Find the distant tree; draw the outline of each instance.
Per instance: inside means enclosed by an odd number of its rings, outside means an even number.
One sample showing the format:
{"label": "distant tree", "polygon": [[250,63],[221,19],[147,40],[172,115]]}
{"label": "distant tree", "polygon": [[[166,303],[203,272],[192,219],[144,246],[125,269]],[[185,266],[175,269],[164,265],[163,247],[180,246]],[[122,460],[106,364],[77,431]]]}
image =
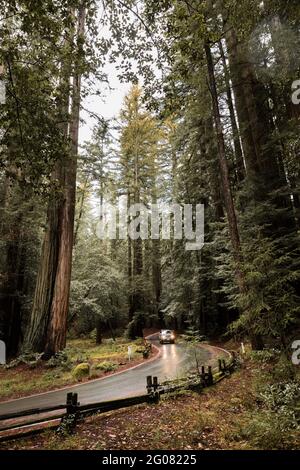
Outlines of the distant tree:
{"label": "distant tree", "polygon": [[[120,162],[121,168],[121,184],[127,197],[128,208],[134,204],[145,204],[149,205],[152,201],[151,195],[153,196],[156,183],[157,170],[158,145],[160,134],[157,121],[144,107],[142,103],[142,90],[138,85],[134,85],[125,99],[121,114]],[[139,317],[149,303],[149,287],[145,268],[144,251],[145,245],[141,239],[132,240],[128,237],[128,273],[130,290],[129,301],[130,305],[129,312],[129,320],[134,323],[134,317],[139,311]],[[140,325],[135,332],[134,326],[131,331],[133,336],[142,334]],[[133,217],[129,216],[128,224],[132,223]],[[157,280],[160,272],[156,270]],[[156,265],[151,268],[159,269]]]}

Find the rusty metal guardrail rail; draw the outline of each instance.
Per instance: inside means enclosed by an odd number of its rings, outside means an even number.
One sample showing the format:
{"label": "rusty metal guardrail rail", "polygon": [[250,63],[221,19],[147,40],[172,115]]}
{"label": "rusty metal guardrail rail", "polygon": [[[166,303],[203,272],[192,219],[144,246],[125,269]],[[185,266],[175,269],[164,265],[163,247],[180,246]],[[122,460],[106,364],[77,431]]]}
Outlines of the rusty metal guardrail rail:
{"label": "rusty metal guardrail rail", "polygon": [[0,415],[0,441],[9,440],[43,431],[43,427],[37,429],[37,425],[42,425],[47,422],[47,429],[54,428],[59,432],[66,433],[73,433],[77,423],[87,417],[96,414],[103,413],[144,403],[150,403],[154,404],[159,402],[161,395],[172,393],[181,390],[193,390],[199,392],[204,388],[208,387],[215,384],[227,376],[235,369],[237,362],[235,354],[231,352],[229,362],[224,359],[219,359],[217,368],[212,368],[212,366],[201,366],[195,373],[183,378],[170,381],[166,381],[160,384],[157,377],[148,376],[146,379],[146,394],[116,400],[80,405],[77,393],[68,393],[65,404],[50,407],[38,408],[2,415]]}

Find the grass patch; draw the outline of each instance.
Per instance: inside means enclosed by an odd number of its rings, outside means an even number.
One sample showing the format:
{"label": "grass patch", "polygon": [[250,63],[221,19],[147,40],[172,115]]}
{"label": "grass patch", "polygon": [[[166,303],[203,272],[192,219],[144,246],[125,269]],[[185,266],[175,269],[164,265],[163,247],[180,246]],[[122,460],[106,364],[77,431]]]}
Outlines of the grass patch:
{"label": "grass patch", "polygon": [[[96,346],[94,341],[90,339],[77,339],[69,340],[64,353],[57,358],[53,358],[48,362],[39,361],[35,364],[21,364],[11,368],[0,367],[0,399],[4,400],[23,396],[66,386],[73,384],[80,380],[96,379],[119,369],[128,367],[128,346],[131,346],[132,353],[130,365],[134,365],[144,360],[141,350],[141,340],[129,341],[124,338],[119,338],[115,341],[111,340],[104,340],[102,344]],[[81,363],[87,363],[90,367],[90,374],[84,377],[78,377],[71,372]]]}
{"label": "grass patch", "polygon": [[117,369],[116,364],[112,363],[114,362],[105,361],[96,365],[96,370],[101,370],[105,372],[111,372]]}

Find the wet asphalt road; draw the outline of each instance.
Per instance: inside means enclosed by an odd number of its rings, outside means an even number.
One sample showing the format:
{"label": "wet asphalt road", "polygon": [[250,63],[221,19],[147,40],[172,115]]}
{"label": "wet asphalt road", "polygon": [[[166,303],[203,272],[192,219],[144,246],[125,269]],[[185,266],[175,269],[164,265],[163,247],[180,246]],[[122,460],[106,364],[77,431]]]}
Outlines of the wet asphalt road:
{"label": "wet asphalt road", "polygon": [[[36,408],[54,406],[66,403],[66,395],[68,391],[77,392],[81,404],[85,404],[122,398],[139,395],[146,393],[146,376],[150,375],[157,376],[160,382],[170,379],[182,376],[195,365],[195,358],[191,348],[181,344],[170,344],[160,346],[157,340],[155,339],[151,341],[160,348],[160,356],[156,359],[147,363],[142,364],[134,369],[125,371],[115,375],[109,376],[101,380],[96,380],[69,387],[62,390],[52,391],[41,394],[14,400],[13,401],[0,403],[0,415],[15,412]],[[209,364],[212,360],[212,350],[204,344],[197,351],[197,355],[199,364]]]}

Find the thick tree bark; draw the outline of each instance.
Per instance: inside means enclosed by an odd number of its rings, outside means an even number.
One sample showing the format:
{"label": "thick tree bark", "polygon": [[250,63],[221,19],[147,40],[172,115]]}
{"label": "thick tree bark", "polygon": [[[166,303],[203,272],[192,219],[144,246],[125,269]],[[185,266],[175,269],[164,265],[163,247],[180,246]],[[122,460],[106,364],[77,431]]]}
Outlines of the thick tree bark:
{"label": "thick tree bark", "polygon": [[[248,51],[248,45],[239,43],[235,32],[227,20],[226,25],[226,38],[237,113],[240,127],[248,180],[253,188],[252,195],[258,203],[270,198],[271,193],[274,205],[279,209],[291,209],[283,216],[278,210],[278,217],[269,218],[269,227],[265,229],[266,236],[275,235],[287,230],[294,231],[296,227],[290,196],[285,194],[288,184],[285,171],[281,169],[282,156],[280,146],[271,142],[274,137],[274,118],[273,111],[269,109],[270,90],[257,80],[253,64],[249,63],[247,55]],[[266,220],[271,216],[266,213]]]}
{"label": "thick tree bark", "polygon": [[218,168],[218,148],[214,138],[213,119],[211,116],[205,122],[203,130],[203,134],[205,137],[202,150],[205,160],[212,163],[208,166],[209,177],[209,181],[211,190],[213,206],[214,206],[215,218],[218,222],[224,218],[224,211],[223,200],[221,190],[220,180]]}
{"label": "thick tree bark", "polygon": [[111,336],[114,342],[115,340],[116,342],[116,338],[115,333],[113,328],[112,323],[110,319],[107,320],[107,321],[111,335]]}
{"label": "thick tree bark", "polygon": [[[134,310],[133,303],[133,275],[132,254],[133,249],[132,245],[132,241],[128,233],[127,240],[127,272],[128,276],[129,292],[128,300],[129,304],[129,309],[128,313],[129,321],[132,321],[133,317]],[[128,190],[127,199],[127,210],[129,210],[131,202],[130,192]],[[128,228],[131,221],[131,220],[130,216],[128,216],[127,224]]]}
{"label": "thick tree bark", "polygon": [[[42,246],[34,296],[29,325],[28,325],[23,346],[23,351],[44,352],[45,347],[53,297],[58,261],[60,229],[60,221],[62,206],[64,203],[64,197],[61,193],[64,191],[65,183],[64,175],[65,175],[63,159],[59,159],[56,163],[51,178],[54,183],[58,186],[49,199],[47,212],[46,229]],[[70,91],[70,71],[71,65],[69,60],[61,66],[61,78],[60,89],[61,97],[58,103],[62,118],[63,123],[59,128],[66,141],[68,139],[69,129],[69,121],[68,117],[69,113]],[[68,33],[68,38],[64,41],[67,44],[74,31]]]}
{"label": "thick tree bark", "polygon": [[[0,195],[0,238],[5,249],[5,259],[1,270],[0,315],[0,340],[5,341],[7,357],[13,357],[18,353],[22,331],[21,330],[21,308],[19,296],[22,291],[24,276],[24,261],[21,231],[21,227],[23,215],[19,210],[9,226],[6,219],[6,211],[9,210],[12,200],[13,182],[9,175],[8,171],[4,178],[3,190]],[[0,81],[5,79],[5,67],[0,62]]]}
{"label": "thick tree bark", "polygon": [[239,123],[241,137],[246,165],[247,175],[254,179],[259,172],[259,157],[253,136],[250,116],[244,93],[244,80],[242,76],[242,63],[241,52],[235,32],[226,22],[226,38],[230,68],[230,72],[234,91],[236,109]]}
{"label": "thick tree bark", "polygon": [[[140,277],[143,273],[143,242],[141,238],[132,241],[133,253],[133,282],[134,286],[132,300],[132,307],[134,313],[143,309],[143,303],[144,301],[139,282]],[[136,189],[134,198],[136,204],[140,203],[140,196],[139,191],[140,190]]]}
{"label": "thick tree bark", "polygon": [[[81,74],[78,70],[78,64],[75,64],[75,72],[73,80],[72,107],[70,129],[71,151],[70,157],[66,162],[64,170],[65,189],[63,205],[60,212],[59,242],[58,261],[50,314],[50,320],[47,333],[47,340],[45,349],[46,357],[64,349],[66,343],[67,320],[69,305],[70,286],[71,280],[72,256],[74,237],[74,224],[76,197],[76,180],[77,166],[78,144],[80,112],[81,78]],[[79,11],[78,16],[78,38],[80,42],[83,39],[85,26],[85,8],[81,7]]]}
{"label": "thick tree bark", "polygon": [[40,261],[31,313],[30,322],[26,334],[23,346],[23,351],[43,352],[45,347],[46,335],[49,319],[55,279],[58,253],[58,228],[59,224],[58,217],[59,200],[54,195],[49,202],[47,218],[47,226],[43,242]]}
{"label": "thick tree bark", "polygon": [[[213,61],[209,43],[204,45],[207,62],[210,89],[212,100],[214,117],[217,135],[219,154],[220,168],[221,172],[223,193],[229,228],[229,232],[233,249],[233,253],[236,265],[236,271],[235,273],[240,292],[244,293],[247,288],[244,274],[241,267],[242,259],[242,255],[238,228],[236,216],[233,199],[230,186],[229,174],[226,157],[225,145],[220,114],[218,100],[218,96],[215,78]],[[263,346],[262,336],[251,333],[251,341],[254,347],[261,349]]]}
{"label": "thick tree bark", "polygon": [[236,276],[239,288],[242,293],[245,289],[245,280],[241,268],[242,255],[241,250],[239,233],[235,209],[230,184],[230,180],[226,155],[225,144],[219,107],[217,90],[216,85],[214,67],[212,56],[209,44],[206,43],[204,47],[206,56],[207,63],[209,84],[212,101],[213,112],[217,137],[220,170],[221,176],[225,207],[226,211],[231,241],[233,249],[233,253],[236,264]]}
{"label": "thick tree bark", "polygon": [[[4,177],[3,185],[0,194],[0,238],[2,246],[1,255],[2,265],[0,271],[0,339],[4,341],[6,345],[7,355],[10,358],[16,356],[19,351],[23,340],[22,321],[22,296],[26,294],[25,270],[27,251],[28,234],[25,221],[28,213],[32,211],[32,206],[26,204],[20,207],[23,202],[23,196],[20,190],[19,183],[8,175],[16,173],[12,166]],[[17,173],[21,176],[21,170]]]}
{"label": "thick tree bark", "polygon": [[101,319],[98,319],[96,325],[96,344],[98,345],[102,344],[102,323]]}
{"label": "thick tree bark", "polygon": [[159,314],[159,308],[162,288],[161,265],[160,241],[161,240],[152,240],[152,280],[154,295],[155,304],[155,308],[156,314]]}
{"label": "thick tree bark", "polygon": [[[132,258],[133,274],[133,284],[132,305],[132,309],[133,313],[137,312],[142,310],[144,301],[142,293],[140,287],[140,277],[143,273],[143,242],[140,237],[131,241],[133,250],[132,249],[133,260]],[[139,157],[137,149],[134,156],[134,195],[133,193],[134,204],[140,204],[141,201],[140,196],[140,179]]]}
{"label": "thick tree bark", "polygon": [[236,169],[237,179],[240,183],[245,177],[245,169],[242,150],[240,140],[240,136],[236,118],[231,89],[230,80],[226,59],[222,43],[223,42],[219,41],[219,48],[221,56],[223,67],[225,80],[227,100],[228,108],[230,113],[230,117],[233,137],[235,155],[236,163]]}
{"label": "thick tree bark", "polygon": [[268,106],[269,91],[258,81],[255,75],[252,64],[250,64],[247,58],[247,45],[239,44],[236,34],[234,30],[227,21],[226,24],[226,38],[232,83],[235,97],[235,101],[241,135],[248,178],[255,184],[260,181],[260,190],[256,192],[257,197],[263,197],[271,191],[279,188],[287,184],[285,176],[280,173],[278,150],[274,155],[274,146],[270,145],[269,139],[272,134],[272,115]]}
{"label": "thick tree bark", "polygon": [[24,278],[24,256],[21,238],[21,234],[22,214],[18,214],[5,238],[5,248],[6,252],[5,269],[2,280],[0,302],[0,339],[6,343],[7,357],[14,357],[18,352],[21,336],[21,308],[19,295],[22,291]]}
{"label": "thick tree bark", "polygon": [[[73,99],[70,129],[68,124],[69,102],[70,63],[66,62],[62,68],[62,92],[61,111],[65,123],[61,126],[61,130],[67,140],[70,131],[71,149],[71,156],[65,161],[61,160],[57,161],[53,176],[53,180],[59,183],[58,193],[62,192],[64,194],[54,194],[49,201],[47,217],[47,227],[43,243],[30,323],[24,344],[24,349],[41,352],[46,350],[48,356],[63,348],[65,344],[66,328],[66,320],[68,308],[70,284],[73,239],[76,183],[76,162],[78,139],[80,89],[80,76],[74,76],[73,87]],[[79,17],[78,34],[83,34],[84,22],[81,17],[82,13]]]}
{"label": "thick tree bark", "polygon": [[78,239],[78,235],[82,218],[84,211],[84,203],[86,198],[86,194],[88,183],[88,178],[86,178],[84,184],[84,188],[83,186],[82,193],[80,199],[80,204],[78,216],[76,223],[76,226],[74,234],[74,247],[76,246]]}
{"label": "thick tree bark", "polygon": [[253,351],[260,351],[264,349],[264,344],[263,339],[261,335],[258,335],[250,334],[250,337],[251,347]]}

